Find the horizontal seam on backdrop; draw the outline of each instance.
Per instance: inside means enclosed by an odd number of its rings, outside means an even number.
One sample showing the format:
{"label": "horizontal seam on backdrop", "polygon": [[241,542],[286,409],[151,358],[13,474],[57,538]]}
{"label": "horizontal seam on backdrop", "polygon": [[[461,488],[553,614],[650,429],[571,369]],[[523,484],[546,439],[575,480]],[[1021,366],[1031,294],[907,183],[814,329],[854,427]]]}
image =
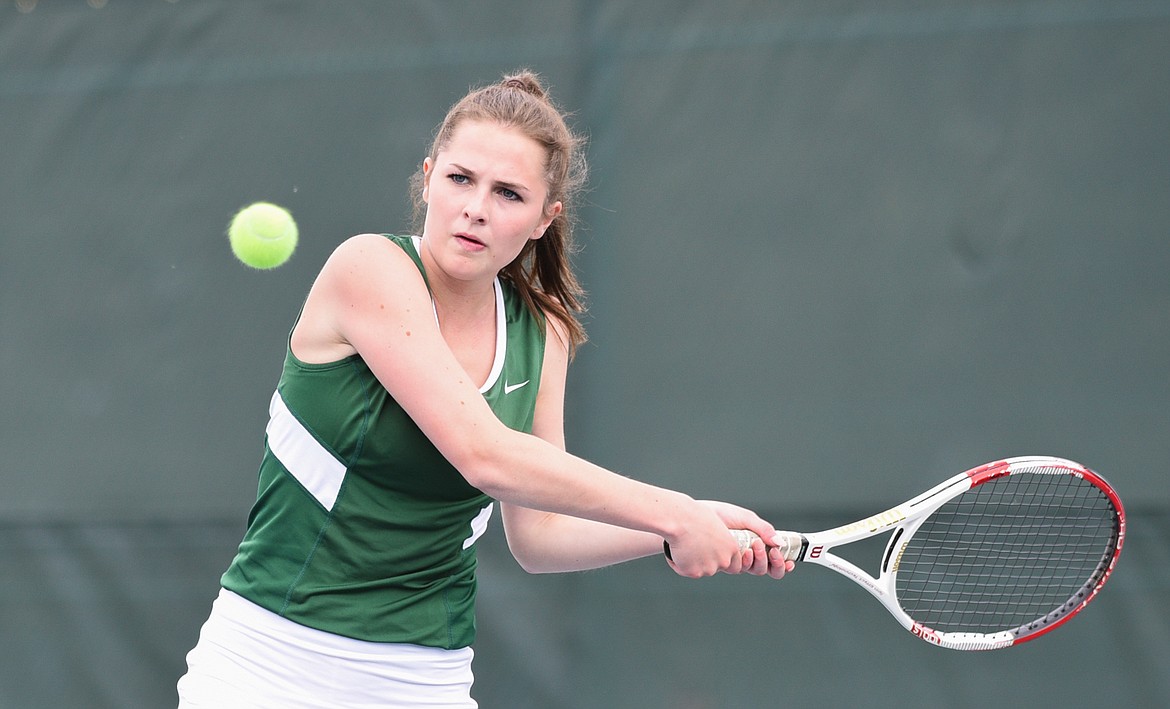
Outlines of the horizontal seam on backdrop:
{"label": "horizontal seam on backdrop", "polygon": [[877,12],[804,18],[788,22],[771,22],[708,27],[694,26],[678,31],[635,31],[616,38],[576,40],[536,37],[492,41],[390,48],[383,47],[365,52],[308,56],[282,55],[256,61],[237,56],[219,59],[207,57],[136,64],[75,65],[56,70],[11,69],[0,71],[0,96],[80,94],[198,85],[229,85],[281,79],[373,73],[440,66],[525,61],[544,61],[589,48],[602,64],[615,58],[707,50],[845,42],[883,38],[912,38],[1011,31],[1039,28],[1170,19],[1170,4],[1163,0],[1095,1],[1078,3],[1036,2],[1007,7],[967,7],[908,12]]}

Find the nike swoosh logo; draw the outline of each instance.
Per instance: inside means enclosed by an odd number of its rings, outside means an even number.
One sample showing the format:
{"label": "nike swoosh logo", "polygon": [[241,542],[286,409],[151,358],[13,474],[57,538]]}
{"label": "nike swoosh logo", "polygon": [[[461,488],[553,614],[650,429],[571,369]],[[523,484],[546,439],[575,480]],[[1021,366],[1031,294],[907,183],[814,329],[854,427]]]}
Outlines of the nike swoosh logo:
{"label": "nike swoosh logo", "polygon": [[528,384],[530,380],[525,380],[523,382],[511,385],[505,383],[504,392],[505,394],[509,394],[518,389],[523,387]]}

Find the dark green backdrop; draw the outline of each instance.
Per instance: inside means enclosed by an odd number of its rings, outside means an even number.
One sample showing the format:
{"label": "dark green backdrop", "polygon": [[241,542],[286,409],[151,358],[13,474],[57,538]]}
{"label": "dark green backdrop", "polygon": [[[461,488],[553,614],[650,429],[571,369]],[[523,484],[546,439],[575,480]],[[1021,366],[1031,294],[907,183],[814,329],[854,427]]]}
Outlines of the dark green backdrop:
{"label": "dark green backdrop", "polygon": [[[485,540],[476,693],[484,707],[978,706],[1003,701],[1031,706],[1164,706],[1170,702],[1170,571],[1170,2],[1159,0],[772,2],[351,2],[188,0],[0,1],[0,480],[0,707],[162,707],[175,703],[173,687],[244,525],[285,335],[314,274],[335,244],[355,232],[408,229],[407,185],[445,108],[469,88],[522,65],[540,71],[590,140],[592,183],[583,211],[581,274],[591,294],[591,336],[570,374],[570,448],[643,480],[752,505],[786,528],[829,526],[904,498],[945,475],[1006,455],[1057,454],[1094,466],[1119,487],[1133,514],[1117,577],[1082,618],[1043,640],[1008,652],[970,655],[936,650],[900,631],[861,590],[814,568],[779,583],[742,577],[685,582],[653,559],[591,574],[531,578],[509,559],[498,528]],[[222,232],[235,209],[260,198],[288,205],[300,223],[303,243],[291,262],[275,272],[251,272],[233,261]]]}

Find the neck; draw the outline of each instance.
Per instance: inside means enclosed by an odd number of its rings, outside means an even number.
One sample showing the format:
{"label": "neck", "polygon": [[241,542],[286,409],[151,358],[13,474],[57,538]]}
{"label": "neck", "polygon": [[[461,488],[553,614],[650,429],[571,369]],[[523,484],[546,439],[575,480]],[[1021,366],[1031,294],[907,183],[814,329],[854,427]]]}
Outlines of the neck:
{"label": "neck", "polygon": [[468,329],[476,325],[494,324],[495,312],[495,298],[494,289],[489,288],[484,296],[462,293],[448,293],[432,285],[432,298],[441,329],[445,332],[454,329]]}
{"label": "neck", "polygon": [[421,251],[422,261],[425,268],[433,302],[441,324],[445,326],[482,322],[485,318],[494,323],[495,303],[495,277],[485,280],[468,281],[452,278],[438,267],[425,247]]}

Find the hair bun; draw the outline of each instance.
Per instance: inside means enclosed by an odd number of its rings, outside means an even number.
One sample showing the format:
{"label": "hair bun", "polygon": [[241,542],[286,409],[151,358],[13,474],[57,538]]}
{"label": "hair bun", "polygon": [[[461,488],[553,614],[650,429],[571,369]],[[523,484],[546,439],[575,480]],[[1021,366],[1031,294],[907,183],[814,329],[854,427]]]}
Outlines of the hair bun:
{"label": "hair bun", "polygon": [[523,72],[518,74],[510,75],[504,77],[501,83],[502,88],[520,90],[530,94],[538,98],[545,98],[546,94],[541,84],[537,75],[531,72]]}

